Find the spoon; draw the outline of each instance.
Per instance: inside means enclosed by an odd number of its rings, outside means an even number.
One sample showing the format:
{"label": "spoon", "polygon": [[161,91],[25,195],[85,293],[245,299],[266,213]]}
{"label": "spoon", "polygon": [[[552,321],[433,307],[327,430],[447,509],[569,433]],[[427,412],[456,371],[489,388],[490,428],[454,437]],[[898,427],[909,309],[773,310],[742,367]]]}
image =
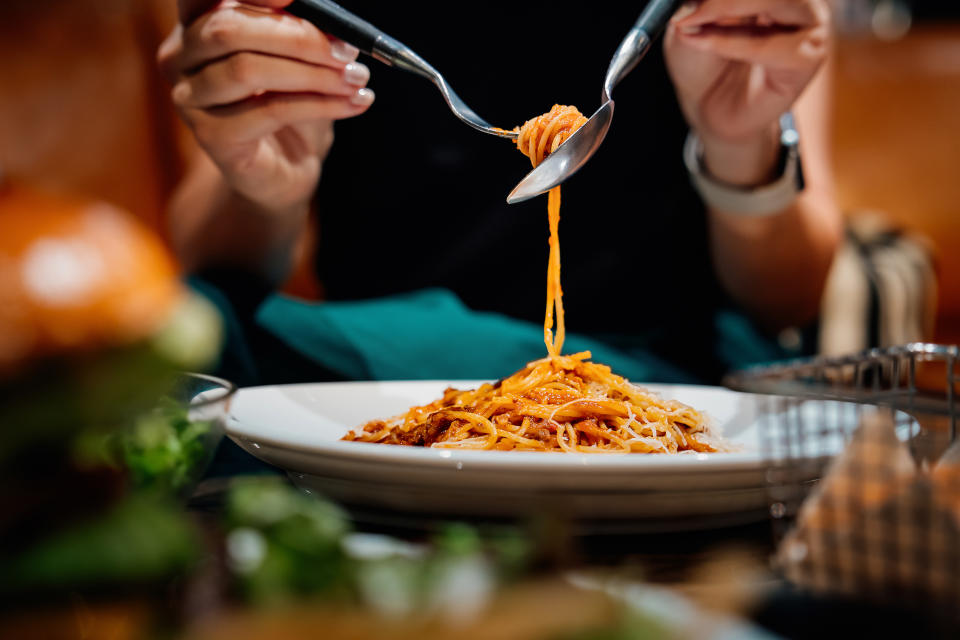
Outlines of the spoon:
{"label": "spoon", "polygon": [[614,109],[614,102],[611,96],[613,89],[643,58],[656,38],[662,33],[680,0],[651,0],[619,46],[611,60],[604,81],[600,108],[581,127],[525,177],[520,182],[507,197],[507,202],[511,204],[525,201],[543,193],[560,184],[581,168],[597,150],[603,141],[610,127]]}
{"label": "spoon", "polygon": [[307,20],[323,31],[349,43],[381,62],[427,78],[438,87],[451,111],[466,124],[482,132],[510,139],[517,139],[517,132],[494,127],[476,114],[453,90],[443,76],[411,49],[339,5],[329,0],[296,0],[285,9],[291,14]]}

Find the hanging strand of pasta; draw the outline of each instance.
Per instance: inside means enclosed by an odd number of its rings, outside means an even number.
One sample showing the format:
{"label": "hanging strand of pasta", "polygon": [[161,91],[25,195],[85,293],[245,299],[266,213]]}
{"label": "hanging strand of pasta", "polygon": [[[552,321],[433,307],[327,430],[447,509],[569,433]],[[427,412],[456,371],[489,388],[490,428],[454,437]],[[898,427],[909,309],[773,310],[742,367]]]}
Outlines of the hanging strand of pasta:
{"label": "hanging strand of pasta", "polygon": [[[560,252],[558,231],[560,203],[560,186],[550,189],[548,196],[549,249],[546,304],[544,327],[544,340],[549,356],[554,359],[561,354],[565,336],[565,326],[560,275]],[[527,121],[518,129],[517,148],[530,158],[532,164],[535,168],[548,155],[554,151],[587,120],[574,106],[554,105],[549,112]]]}
{"label": "hanging strand of pasta", "polygon": [[[546,307],[544,326],[544,340],[550,357],[555,358],[561,354],[565,336],[565,326],[560,273],[560,250],[558,233],[560,200],[560,186],[550,189],[548,196],[548,219],[550,232],[549,243]],[[554,310],[556,314],[556,335],[553,334],[554,320]]]}

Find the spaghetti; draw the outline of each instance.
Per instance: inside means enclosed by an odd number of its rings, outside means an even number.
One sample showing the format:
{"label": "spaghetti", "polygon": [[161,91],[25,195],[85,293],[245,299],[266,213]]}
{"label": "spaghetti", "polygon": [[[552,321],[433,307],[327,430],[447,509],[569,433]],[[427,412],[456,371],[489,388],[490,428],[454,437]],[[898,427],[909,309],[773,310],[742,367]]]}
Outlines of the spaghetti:
{"label": "spaghetti", "polygon": [[[442,398],[387,420],[375,420],[347,434],[343,440],[445,448],[579,452],[642,453],[712,452],[719,449],[719,442],[710,432],[705,416],[691,407],[675,401],[665,400],[613,373],[609,367],[590,361],[590,352],[561,356],[565,333],[560,276],[559,220],[560,186],[551,189],[548,196],[549,250],[544,339],[549,355],[502,380],[465,391],[448,388]],[[575,107],[555,105],[549,112],[525,122],[518,130],[517,146],[536,166],[587,121]]]}
{"label": "spaghetti", "polygon": [[[548,113],[527,121],[518,129],[517,148],[529,157],[534,168],[585,123],[586,119],[575,106],[554,105]],[[565,337],[565,328],[560,279],[560,253],[558,233],[560,201],[560,185],[550,189],[548,196],[549,248],[546,305],[544,328],[544,337],[550,358],[560,355]],[[556,322],[556,335],[552,332]]]}

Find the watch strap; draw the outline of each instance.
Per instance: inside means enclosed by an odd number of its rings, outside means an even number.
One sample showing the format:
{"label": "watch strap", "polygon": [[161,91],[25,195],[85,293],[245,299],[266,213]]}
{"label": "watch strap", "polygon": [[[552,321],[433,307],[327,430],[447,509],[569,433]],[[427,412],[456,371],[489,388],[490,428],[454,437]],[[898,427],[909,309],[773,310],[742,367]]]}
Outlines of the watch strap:
{"label": "watch strap", "polygon": [[787,113],[780,118],[781,132],[780,140],[781,146],[780,177],[768,184],[745,188],[725,183],[710,176],[703,162],[703,146],[698,136],[692,130],[688,135],[684,148],[684,161],[694,186],[706,204],[710,207],[721,211],[743,215],[761,217],[775,214],[792,205],[805,186],[799,151],[799,136],[791,114]]}

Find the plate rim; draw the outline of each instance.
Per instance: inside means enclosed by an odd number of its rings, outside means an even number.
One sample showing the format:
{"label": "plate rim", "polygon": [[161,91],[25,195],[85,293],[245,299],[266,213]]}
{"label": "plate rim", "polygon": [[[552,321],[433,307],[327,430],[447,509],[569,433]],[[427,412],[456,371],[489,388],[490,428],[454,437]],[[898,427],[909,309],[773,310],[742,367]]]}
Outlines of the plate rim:
{"label": "plate rim", "polygon": [[[412,466],[444,469],[451,467],[460,470],[469,464],[471,470],[495,470],[516,472],[569,471],[575,468],[587,473],[621,472],[625,470],[655,470],[659,472],[688,473],[692,463],[705,472],[711,470],[729,472],[741,470],[754,470],[768,461],[761,451],[700,453],[683,453],[671,455],[619,453],[583,453],[516,451],[509,452],[410,447],[373,443],[332,440],[297,442],[265,435],[271,427],[241,420],[234,415],[236,404],[246,395],[273,389],[347,386],[356,387],[390,384],[411,385],[477,385],[490,380],[440,380],[347,381],[261,385],[241,388],[234,399],[226,421],[226,430],[231,439],[250,444],[264,444],[287,453],[309,454],[351,462],[364,461],[406,467]],[[742,397],[752,397],[756,395],[728,389],[720,386],[661,383],[638,384],[658,393],[664,388],[715,391]]]}

